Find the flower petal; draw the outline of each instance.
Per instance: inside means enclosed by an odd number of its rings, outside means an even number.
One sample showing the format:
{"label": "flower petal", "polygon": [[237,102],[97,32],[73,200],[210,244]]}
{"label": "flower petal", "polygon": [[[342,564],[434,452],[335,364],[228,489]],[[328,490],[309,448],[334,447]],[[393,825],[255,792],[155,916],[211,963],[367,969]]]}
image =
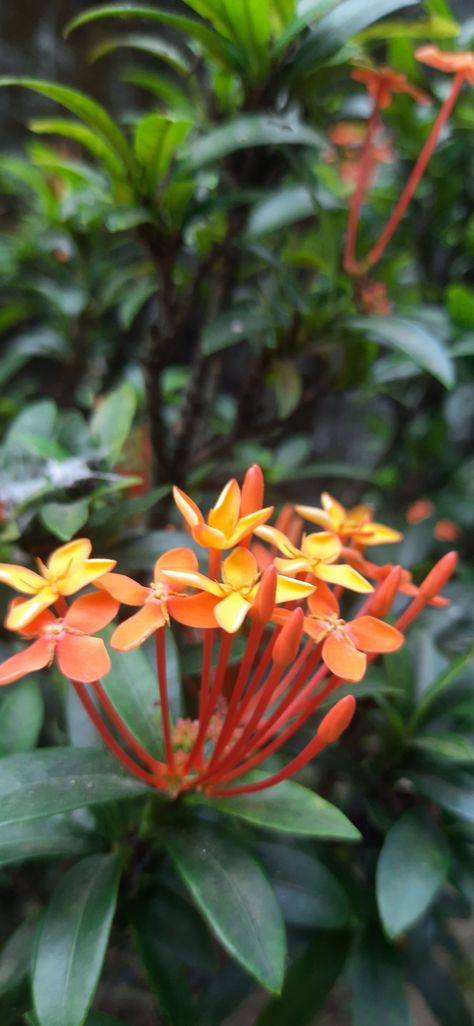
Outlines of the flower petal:
{"label": "flower petal", "polygon": [[258,566],[254,555],[246,547],[238,547],[225,559],[222,565],[222,578],[225,583],[230,585],[237,590],[246,587],[254,585],[258,574]]}
{"label": "flower petal", "polygon": [[54,645],[44,638],[40,638],[22,651],[5,660],[0,666],[0,685],[6,685],[30,673],[43,668],[49,664],[54,653]]}
{"label": "flower petal", "polygon": [[326,530],[331,530],[332,526],[333,526],[331,518],[326,511],[317,507],[313,507],[302,505],[295,505],[295,512],[306,520],[322,527]]}
{"label": "flower petal", "polygon": [[324,562],[332,563],[337,559],[341,552],[342,544],[337,535],[329,532],[315,532],[304,537],[302,543],[302,553],[312,559],[322,560]]}
{"label": "flower petal", "polygon": [[33,621],[41,613],[55,602],[57,597],[56,593],[48,587],[44,587],[37,595],[30,599],[11,607],[7,615],[5,622],[5,626],[10,630],[21,630]]}
{"label": "flower petal", "polygon": [[178,622],[190,627],[203,628],[209,628],[216,627],[217,623],[214,612],[218,599],[213,595],[203,593],[187,597],[173,597],[168,600],[168,609],[170,616]]}
{"label": "flower petal", "polygon": [[323,492],[321,495],[321,503],[324,510],[326,511],[330,518],[333,529],[337,531],[341,528],[346,518],[346,511],[343,505],[327,492]]}
{"label": "flower petal", "polygon": [[222,590],[219,584],[203,574],[199,572],[188,572],[176,570],[162,570],[161,573],[164,579],[184,587],[190,587],[210,593],[218,597],[222,597]]}
{"label": "flower petal", "polygon": [[247,614],[251,607],[251,603],[246,600],[239,592],[231,592],[220,602],[215,606],[215,617],[219,626],[228,633],[236,633],[242,624]]}
{"label": "flower petal", "polygon": [[335,632],[331,632],[322,644],[322,657],[328,669],[338,677],[348,681],[360,681],[365,673],[367,662],[366,656],[355,648],[349,639],[337,636]]}
{"label": "flower petal", "polygon": [[69,596],[84,587],[90,584],[105,574],[114,569],[117,561],[108,559],[92,559],[84,562],[77,571],[59,581],[57,585],[59,591],[61,595]]}
{"label": "flower petal", "polygon": [[402,533],[384,525],[374,522],[372,522],[362,527],[361,530],[356,532],[356,540],[363,542],[363,544],[368,546],[373,545],[393,543],[400,541],[403,537]]}
{"label": "flower petal", "polygon": [[194,501],[175,485],[173,488],[173,496],[175,503],[183,517],[191,528],[200,523],[204,522],[203,516],[199,508]]}
{"label": "flower petal", "polygon": [[106,592],[119,602],[128,605],[142,605],[150,597],[151,589],[143,586],[126,575],[118,573],[107,573],[95,582],[95,587],[102,591]]}
{"label": "flower petal", "polygon": [[358,648],[365,652],[374,652],[379,653],[396,651],[404,644],[404,635],[394,627],[387,623],[372,616],[362,616],[355,619],[348,624],[348,629]]}
{"label": "flower petal", "polygon": [[274,507],[270,506],[262,509],[250,514],[240,519],[235,530],[228,540],[229,547],[237,544],[255,531],[258,526],[263,524],[273,513]]}
{"label": "flower petal", "polygon": [[35,572],[23,566],[1,563],[0,566],[0,582],[5,584],[24,594],[35,594],[45,586],[45,582],[44,578]]}
{"label": "flower petal", "polygon": [[55,578],[59,578],[70,575],[75,573],[88,558],[92,549],[92,544],[89,539],[76,539],[60,547],[51,554],[47,562],[47,567],[49,571]]}
{"label": "flower petal", "polygon": [[89,683],[98,680],[107,674],[110,669],[110,659],[103,641],[98,638],[67,634],[56,643],[56,656],[59,667],[64,676],[71,680],[83,683]]}
{"label": "flower petal", "polygon": [[258,537],[266,541],[277,548],[285,557],[294,558],[300,556],[301,552],[287,537],[284,533],[276,528],[269,525],[262,525],[255,530]]}
{"label": "flower petal", "polygon": [[152,600],[148,602],[134,614],[118,626],[111,637],[111,647],[120,651],[128,651],[139,646],[159,628],[164,626],[166,621],[160,602]]}
{"label": "flower petal", "polygon": [[315,573],[318,578],[327,582],[341,585],[351,590],[361,593],[368,593],[374,590],[371,584],[354,569],[351,567],[343,564],[337,565],[329,565],[321,563],[317,567]]}
{"label": "flower petal", "polygon": [[208,518],[208,525],[223,533],[227,539],[231,536],[236,526],[239,517],[241,496],[240,487],[235,479],[231,479],[222,490],[214,507],[209,511]]}
{"label": "flower petal", "polygon": [[339,611],[339,604],[333,592],[322,581],[317,584],[316,590],[308,597],[308,605],[312,615],[323,618],[334,614],[338,615]]}
{"label": "flower petal", "polygon": [[315,589],[315,585],[289,577],[282,575],[277,575],[276,595],[275,602],[278,603],[298,600],[307,597],[313,593]]}
{"label": "flower petal", "polygon": [[208,548],[221,550],[229,547],[228,541],[225,535],[216,528],[209,527],[207,524],[197,524],[192,530],[192,535],[197,544]]}
{"label": "flower petal", "polygon": [[109,594],[100,592],[94,592],[80,597],[73,602],[64,618],[66,626],[87,634],[91,634],[101,630],[110,623],[115,616],[119,607],[119,602]]}
{"label": "flower petal", "polygon": [[311,567],[307,559],[303,557],[299,558],[289,559],[279,558],[275,558],[274,563],[277,570],[282,570],[285,575],[295,575],[301,573],[311,573]]}
{"label": "flower petal", "polygon": [[177,547],[171,549],[158,558],[155,564],[154,573],[154,579],[159,580],[163,569],[188,571],[193,572],[199,570],[199,563],[196,555],[190,548]]}

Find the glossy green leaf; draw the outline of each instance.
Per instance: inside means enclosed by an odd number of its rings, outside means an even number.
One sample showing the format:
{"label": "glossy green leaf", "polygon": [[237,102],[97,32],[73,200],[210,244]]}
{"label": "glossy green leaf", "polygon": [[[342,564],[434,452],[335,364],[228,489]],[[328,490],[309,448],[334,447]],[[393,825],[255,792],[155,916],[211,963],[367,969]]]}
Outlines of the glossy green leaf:
{"label": "glossy green leaf", "polygon": [[122,48],[129,48],[143,52],[162,61],[175,71],[185,75],[190,74],[191,69],[190,64],[185,55],[167,40],[155,37],[136,33],[107,39],[96,45],[90,52],[89,59],[91,63]]}
{"label": "glossy green leaf", "polygon": [[41,507],[40,518],[45,527],[56,537],[63,541],[69,541],[87,522],[89,514],[89,501],[85,499],[80,499],[74,502],[54,502],[46,503]]}
{"label": "glossy green leaf", "polygon": [[436,804],[465,820],[474,823],[474,778],[467,773],[458,773],[454,782],[434,774],[409,771],[408,775],[414,784],[417,791],[428,798]]}
{"label": "glossy green leaf", "polygon": [[264,146],[299,145],[317,148],[321,147],[321,136],[310,127],[295,120],[274,115],[256,114],[240,116],[228,123],[211,130],[182,149],[183,172],[194,170],[221,159],[231,153],[254,147]]}
{"label": "glossy green leaf", "polygon": [[0,1013],[2,1026],[9,1026],[18,1022],[18,1015],[32,1003],[29,993],[29,981],[36,929],[36,923],[26,920],[9,937],[0,952]]}
{"label": "glossy green leaf", "polygon": [[94,156],[114,178],[123,176],[125,166],[122,160],[118,158],[116,152],[104,142],[102,138],[82,123],[59,118],[40,118],[31,120],[28,127],[34,134],[49,134],[58,135],[78,142]]}
{"label": "glossy green leaf", "polygon": [[150,789],[131,776],[123,773],[118,763],[110,753],[88,749],[66,748],[57,747],[9,756],[0,760],[0,826],[39,819],[85,806],[90,806],[116,800],[122,800],[150,793]]}
{"label": "glossy green leaf", "polygon": [[254,207],[250,215],[247,227],[247,235],[251,238],[257,238],[262,235],[278,230],[303,219],[316,217],[320,206],[326,209],[339,206],[339,202],[330,193],[325,191],[319,186],[313,189],[304,184],[284,186],[272,192]]}
{"label": "glossy green leaf", "polygon": [[41,1026],[82,1026],[96,989],[106,951],[116,903],[120,872],[120,861],[116,855],[93,855],[76,865],[64,875],[55,891],[41,923],[37,945],[32,982],[32,987],[35,1011]]}
{"label": "glossy green leaf", "polygon": [[[141,648],[126,652],[118,652],[108,645],[111,662],[111,670],[101,684],[126,725],[150,753],[158,756],[161,738],[161,720],[158,699],[159,694],[156,673]],[[109,639],[113,628],[109,628],[106,635]],[[130,610],[131,614],[136,610]]]}
{"label": "glossy green leaf", "polygon": [[237,307],[222,314],[206,328],[203,334],[202,347],[203,351],[207,356],[220,351],[247,339],[253,340],[264,332],[268,332],[272,326],[268,315],[257,309]]}
{"label": "glossy green leaf", "polygon": [[188,116],[193,113],[193,105],[187,93],[182,85],[178,85],[163,74],[159,74],[147,68],[141,68],[133,66],[125,70],[122,75],[123,80],[139,87],[149,92],[160,100],[165,102],[171,112]]}
{"label": "glossy green leaf", "polygon": [[350,909],[347,897],[340,883],[321,861],[311,852],[290,846],[265,842],[259,846],[259,852],[270,877],[286,922],[296,926],[321,929],[337,929],[346,925],[350,917]]}
{"label": "glossy green leaf", "polygon": [[449,867],[449,858],[446,846],[434,833],[419,814],[409,810],[392,826],[386,837],[377,863],[376,890],[378,905],[382,922],[389,937],[397,937],[411,927],[424,913],[439,891],[446,877]]}
{"label": "glossy green leaf", "polygon": [[[189,982],[184,966],[191,964],[188,960],[188,948],[208,945],[210,936],[202,920],[194,908],[175,894],[159,891],[154,898],[148,894],[138,906],[135,917],[135,938],[150,984],[158,999],[159,1004],[169,1026],[194,1026],[196,1010]],[[216,966],[206,964],[204,969],[214,971]],[[203,969],[202,963],[196,968]]]}
{"label": "glossy green leaf", "polygon": [[87,126],[98,133],[112,148],[130,170],[135,171],[132,155],[125,137],[118,126],[101,105],[77,90],[45,81],[27,77],[1,76],[0,81],[0,87],[13,86],[21,86],[32,90],[60,104],[82,120]]}
{"label": "glossy green leaf", "polygon": [[222,833],[218,833],[208,827],[193,825],[192,828],[170,830],[166,838],[167,847],[177,869],[211,928],[228,952],[234,958],[268,990],[279,993],[284,974],[285,946],[284,927],[274,893],[259,866],[243,848]]}
{"label": "glossy green leaf", "polygon": [[316,21],[322,18],[327,12],[331,10],[339,4],[340,0],[299,0],[296,10],[296,17],[293,18],[275,42],[273,50],[274,56],[279,56],[298,35],[306,28]]}
{"label": "glossy green leaf", "polygon": [[102,449],[112,463],[116,461],[129,434],[135,413],[136,407],[136,392],[129,384],[124,384],[107,395],[99,404],[92,418],[90,425],[91,438],[96,445]]}
{"label": "glossy green leaf", "polygon": [[256,1026],[287,1026],[291,1023],[303,1026],[313,1022],[325,1003],[344,967],[348,950],[348,936],[341,934],[331,936],[330,943],[326,933],[316,933],[308,948],[291,964],[286,977],[281,997],[270,1002],[256,1022]]}
{"label": "glossy green leaf", "polygon": [[18,752],[27,752],[35,748],[43,722],[44,708],[41,691],[38,685],[33,679],[20,684],[16,683],[13,688],[3,695],[3,699],[0,705],[0,757]]}
{"label": "glossy green leaf", "polygon": [[406,995],[403,970],[397,950],[374,928],[359,940],[352,955],[349,965],[349,980],[352,992],[352,1018],[353,1026],[402,1026],[413,1026]]}
{"label": "glossy green leaf", "polygon": [[474,649],[470,648],[450,663],[424,692],[421,697],[419,704],[413,715],[410,725],[411,731],[421,722],[427,718],[438,698],[444,694],[458,678],[463,671],[467,668],[472,661],[474,656]]}
{"label": "glossy green leaf", "polygon": [[147,5],[126,2],[128,3],[112,3],[90,8],[81,12],[68,23],[65,30],[66,35],[85,24],[106,18],[119,18],[123,20],[131,18],[161,23],[177,29],[201,43],[212,52],[216,50],[216,36],[204,24],[193,18]]}
{"label": "glossy green leaf", "polygon": [[292,67],[292,74],[308,73],[343,46],[346,41],[379,19],[396,11],[415,5],[418,0],[374,0],[369,4],[364,0],[344,0],[319,20],[316,29],[304,39],[295,56]]}
{"label": "glossy green leaf", "polygon": [[139,121],[135,130],[135,154],[140,165],[145,169],[148,181],[152,184],[158,179],[164,178],[168,171],[177,149],[183,143],[192,127],[192,121],[169,117],[159,114],[149,114]]}
{"label": "glossy green leaf", "polygon": [[[207,798],[197,794],[190,797],[191,802],[209,804],[227,814],[239,817],[255,825],[296,835],[351,841],[357,841],[360,837],[360,833],[340,810],[310,790],[292,781],[285,781],[275,786],[255,793],[226,798]],[[247,782],[261,780],[267,775],[263,773],[254,773],[246,778]]]}
{"label": "glossy green leaf", "polygon": [[385,316],[376,315],[367,317],[353,317],[346,321],[347,327],[358,332],[363,332],[367,338],[394,349],[409,357],[420,367],[435,377],[449,389],[454,383],[455,377],[454,366],[450,356],[442,341],[436,337],[421,324],[407,318],[393,315]]}
{"label": "glossy green leaf", "polygon": [[61,816],[4,825],[0,825],[0,866],[32,859],[56,857],[71,857],[86,854],[96,847],[93,837],[81,830],[67,817]]}

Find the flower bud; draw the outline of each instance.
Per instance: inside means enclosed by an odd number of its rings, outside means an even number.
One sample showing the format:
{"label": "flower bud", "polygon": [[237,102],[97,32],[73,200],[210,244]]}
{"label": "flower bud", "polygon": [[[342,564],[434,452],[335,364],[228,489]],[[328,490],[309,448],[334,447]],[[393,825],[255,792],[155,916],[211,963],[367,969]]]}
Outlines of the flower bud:
{"label": "flower bud", "polygon": [[261,623],[267,623],[271,618],[274,610],[275,604],[277,580],[277,572],[275,567],[272,563],[264,572],[261,579],[253,606],[254,614]]}
{"label": "flower bud", "polygon": [[391,609],[399,588],[402,574],[401,566],[394,566],[377,588],[370,601],[370,614],[379,617],[383,617],[387,615]]}
{"label": "flower bud", "polygon": [[450,551],[438,561],[429,573],[420,586],[419,592],[427,602],[436,597],[451,577],[456,567],[458,559],[458,554],[454,551]]}
{"label": "flower bud", "polygon": [[242,486],[240,512],[240,517],[244,517],[263,508],[264,492],[264,482],[263,473],[259,465],[253,464],[246,472]]}
{"label": "flower bud", "polygon": [[294,660],[297,654],[301,639],[304,625],[304,614],[302,609],[299,607],[292,611],[276,640],[272,653],[272,658],[273,662],[283,666],[287,665]]}
{"label": "flower bud", "polygon": [[324,717],[319,726],[315,737],[320,741],[321,745],[325,746],[335,742],[349,725],[353,717],[356,706],[356,701],[353,695],[347,695],[335,704]]}

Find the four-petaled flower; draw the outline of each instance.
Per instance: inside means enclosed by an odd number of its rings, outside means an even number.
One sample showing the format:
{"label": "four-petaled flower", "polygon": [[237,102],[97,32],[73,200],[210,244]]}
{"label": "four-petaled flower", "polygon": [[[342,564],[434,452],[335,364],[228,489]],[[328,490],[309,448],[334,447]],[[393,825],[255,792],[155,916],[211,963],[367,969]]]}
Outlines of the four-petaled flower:
{"label": "four-petaled flower", "polygon": [[34,596],[23,602],[12,605],[5,624],[8,629],[20,630],[30,623],[45,609],[57,602],[59,597],[69,596],[96,580],[115,566],[117,561],[109,559],[88,559],[93,546],[88,539],[77,539],[55,550],[45,564],[38,558],[39,574],[25,567],[11,564],[0,564],[0,581],[8,585],[23,594]]}
{"label": "four-petaled flower", "polygon": [[[30,646],[9,658],[0,665],[0,685],[8,684],[30,673],[49,666],[56,659],[60,670],[67,678],[84,683],[91,683],[106,675],[110,669],[110,659],[103,641],[90,636],[108,625],[117,613],[119,603],[105,593],[96,592],[79,597],[70,605],[64,618],[57,618],[50,610],[43,610],[37,617],[22,628],[24,638],[34,639]],[[11,612],[19,611],[26,603],[24,599],[16,598],[11,602]]]}
{"label": "four-petaled flower", "polygon": [[238,545],[252,534],[256,527],[268,520],[273,511],[273,505],[241,515],[241,490],[236,480],[232,479],[226,484],[213,508],[209,511],[207,522],[198,506],[180,489],[174,486],[173,497],[178,508],[191,530],[192,536],[197,543],[210,549],[225,550]]}
{"label": "four-petaled flower", "polygon": [[[259,573],[257,561],[249,549],[239,546],[222,563],[222,581],[216,581],[198,572],[184,572],[173,570],[162,571],[172,582],[200,590],[203,594],[196,596],[192,607],[187,607],[188,599],[183,599],[181,606],[177,611],[175,602],[172,614],[183,623],[193,626],[208,626],[209,611],[213,610],[215,621],[225,632],[233,634],[237,631],[254,604],[259,590]],[[313,585],[277,574],[275,603],[295,601],[305,598],[315,590]]]}
{"label": "four-petaled flower", "polygon": [[372,585],[350,565],[335,563],[341,553],[342,543],[335,533],[317,532],[303,536],[299,549],[280,531],[268,525],[264,525],[256,530],[257,535],[275,546],[286,558],[276,558],[274,562],[277,569],[289,575],[305,573],[313,575],[317,579],[343,586],[351,590],[363,593],[372,591]]}
{"label": "four-petaled flower", "polygon": [[320,526],[326,531],[336,534],[343,543],[350,539],[359,546],[367,546],[399,542],[402,538],[402,534],[394,529],[373,521],[373,511],[369,505],[361,505],[348,509],[326,492],[322,492],[321,501],[322,508],[299,505],[295,505],[296,512],[305,519]]}
{"label": "four-petaled flower", "polygon": [[441,50],[433,45],[426,45],[416,49],[415,54],[416,58],[421,62],[445,72],[454,74],[463,73],[465,78],[470,84],[474,85],[474,53],[469,51],[447,52]]}

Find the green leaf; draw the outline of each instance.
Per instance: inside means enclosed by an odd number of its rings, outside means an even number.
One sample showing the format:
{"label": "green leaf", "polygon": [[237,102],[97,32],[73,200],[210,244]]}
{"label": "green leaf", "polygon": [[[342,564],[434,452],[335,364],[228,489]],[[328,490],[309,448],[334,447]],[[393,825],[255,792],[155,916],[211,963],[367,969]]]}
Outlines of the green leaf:
{"label": "green leaf", "polygon": [[270,57],[269,45],[271,25],[270,21],[269,0],[259,0],[258,5],[252,0],[221,0],[220,7],[225,13],[229,28],[228,34],[231,39],[239,48],[239,56],[243,56],[245,64],[256,78],[264,78]]}
{"label": "green leaf", "polygon": [[168,171],[177,149],[185,140],[192,126],[192,120],[179,119],[159,114],[149,114],[140,120],[135,130],[135,154],[138,162],[146,171],[147,179],[151,185],[158,179],[164,178]]}
{"label": "green leaf", "polygon": [[175,71],[187,77],[191,72],[190,63],[183,53],[165,39],[138,34],[129,34],[121,37],[109,38],[96,45],[90,52],[89,59],[91,63],[122,48],[129,48],[143,52],[161,60]]}
{"label": "green leaf", "polygon": [[404,988],[404,977],[398,953],[394,947],[389,945],[380,932],[375,929],[366,933],[356,947],[349,964],[349,975],[352,994],[352,1026],[392,1026],[411,1026],[412,1021]]}
{"label": "green leaf", "polygon": [[418,946],[411,954],[411,982],[420,992],[436,1019],[439,1026],[472,1026],[473,1021],[471,1012],[463,994],[450,975],[442,965],[432,957],[429,949],[426,945]]}
{"label": "green leaf", "polygon": [[428,716],[433,706],[439,697],[456,681],[459,676],[472,660],[474,655],[474,648],[471,648],[463,653],[448,666],[424,692],[417,708],[410,722],[410,730],[414,730],[414,728]]}
{"label": "green leaf", "polygon": [[0,999],[9,992],[18,988],[27,978],[29,974],[35,931],[35,925],[25,920],[10,936],[0,952]]}
{"label": "green leaf", "polygon": [[353,317],[345,322],[347,327],[353,330],[363,332],[367,338],[394,349],[410,357],[414,363],[435,377],[449,389],[454,384],[455,376],[454,366],[450,356],[443,343],[422,325],[408,318],[391,315],[383,316]]}
{"label": "green leaf", "polygon": [[[357,841],[360,837],[360,833],[340,810],[310,790],[292,781],[285,781],[275,786],[256,793],[223,798],[208,798],[198,793],[189,798],[190,802],[207,804],[229,815],[237,816],[255,825],[296,835],[350,841]],[[252,773],[245,778],[248,783],[264,779],[265,773]]]}
{"label": "green leaf", "polygon": [[163,74],[158,74],[146,68],[132,67],[126,69],[122,75],[123,80],[139,87],[149,92],[167,105],[171,111],[189,116],[193,113],[193,107],[190,99],[184,89],[172,82]]}
{"label": "green leaf", "polygon": [[27,752],[35,748],[42,725],[44,712],[43,701],[40,688],[34,679],[20,684],[15,684],[14,688],[5,695],[0,706],[0,757],[18,752]]}
{"label": "green leaf", "polygon": [[61,816],[4,825],[0,825],[0,866],[32,859],[58,857],[67,858],[88,853],[95,848],[94,839],[82,831],[70,819]]}
{"label": "green leaf", "polygon": [[379,19],[397,10],[415,5],[419,0],[374,0],[369,4],[364,0],[344,0],[318,22],[317,28],[304,39],[292,62],[292,74],[307,73],[324,61],[343,46],[346,41]]}
{"label": "green leaf", "polygon": [[13,86],[21,86],[32,90],[60,104],[82,120],[88,127],[97,132],[102,139],[109,144],[115,153],[119,156],[130,171],[135,172],[135,167],[132,155],[126,139],[119,127],[102,106],[77,90],[33,78],[25,77],[0,76],[0,87]]}
{"label": "green leaf", "polygon": [[318,148],[321,146],[321,136],[310,127],[292,118],[262,114],[240,116],[225,124],[211,130],[206,135],[194,140],[181,150],[181,156],[183,163],[182,172],[186,173],[221,159],[231,153],[257,146],[301,145]]}
{"label": "green leaf", "polygon": [[116,800],[122,800],[150,793],[150,789],[131,776],[122,773],[119,764],[108,752],[89,749],[63,748],[58,747],[9,756],[0,760],[0,826],[42,818],[85,806],[90,806]]}
{"label": "green leaf", "polygon": [[177,869],[211,928],[231,956],[235,959],[266,988],[273,992],[279,993],[283,981],[285,954],[284,926],[274,894],[259,866],[235,841],[206,827],[193,824],[191,829],[170,830],[166,836],[166,844]]}
{"label": "green leaf", "polygon": [[469,822],[474,822],[474,793],[473,778],[467,773],[458,773],[455,782],[449,781],[440,776],[432,774],[407,771],[407,775],[412,781],[419,792],[441,807]]}
{"label": "green leaf", "polygon": [[111,463],[115,463],[130,432],[136,408],[136,391],[130,384],[124,384],[107,395],[99,404],[90,423],[90,431],[93,442],[104,451]]}
{"label": "green leaf", "polygon": [[[176,895],[160,891],[153,901],[148,894],[139,905],[135,917],[135,940],[152,988],[156,994],[162,1011],[169,1026],[194,1026],[196,1011],[190,986],[183,963],[188,964],[184,955],[189,934],[196,933],[197,926],[199,942],[206,942],[210,935],[195,910]],[[173,943],[173,938],[177,941],[177,945]]]}
{"label": "green leaf", "polygon": [[46,503],[41,507],[40,518],[45,527],[56,537],[64,541],[69,541],[87,522],[89,514],[89,501],[85,499],[80,499],[74,502],[65,503],[55,502]]}
{"label": "green leaf", "polygon": [[69,354],[67,342],[61,334],[48,328],[27,329],[28,330],[13,338],[7,348],[3,349],[0,370],[0,387],[5,385],[31,358],[41,358],[59,360],[66,360]]}
{"label": "green leaf", "polygon": [[410,742],[411,746],[416,748],[436,758],[447,759],[458,762],[465,762],[470,763],[474,762],[474,746],[468,739],[456,734],[447,732],[436,734],[427,734],[414,738]]}
{"label": "green leaf", "polygon": [[[126,652],[118,652],[109,646],[109,653],[111,661],[111,671],[101,684],[126,725],[148,751],[158,756],[161,737],[161,719],[158,701],[158,688],[156,674],[141,648]],[[109,639],[113,628],[109,628],[105,636]]]}
{"label": "green leaf", "polygon": [[283,419],[287,418],[298,406],[302,395],[303,383],[301,375],[294,363],[289,360],[273,360],[268,375],[268,380],[275,394],[277,408],[279,417]]}
{"label": "green leaf", "polygon": [[98,135],[82,123],[59,118],[44,118],[30,120],[28,128],[36,134],[52,134],[61,136],[78,142],[94,156],[114,178],[123,177],[125,165],[122,160],[118,158],[116,152]]}
{"label": "green leaf", "polygon": [[252,239],[280,229],[301,220],[308,218],[314,219],[320,206],[324,208],[337,207],[341,204],[320,186],[313,188],[301,183],[284,186],[273,191],[252,209],[247,226],[247,236]]}
{"label": "green leaf", "polygon": [[259,844],[259,852],[270,877],[286,922],[296,926],[321,929],[337,929],[347,924],[350,916],[350,909],[346,894],[339,882],[323,863],[318,860],[314,854],[294,847],[275,843]]}
{"label": "green leaf", "polygon": [[377,901],[383,925],[389,937],[394,938],[405,932],[422,916],[439,891],[446,877],[449,867],[449,859],[446,847],[416,812],[408,811],[392,826],[386,837],[377,863],[376,884]]}
{"label": "green leaf", "polygon": [[237,307],[222,314],[217,318],[203,331],[202,349],[205,355],[210,355],[247,339],[252,339],[270,329],[272,325],[268,315],[257,309]]}
{"label": "green leaf", "polygon": [[381,40],[385,41],[396,39],[408,40],[419,39],[455,39],[459,33],[459,26],[454,20],[440,17],[434,17],[428,20],[422,20],[411,22],[404,20],[385,22],[367,29],[359,34],[357,41],[363,43]]}
{"label": "green leaf", "polygon": [[96,989],[106,951],[116,903],[120,872],[120,861],[116,855],[92,855],[75,866],[64,875],[55,891],[42,921],[38,938],[32,984],[35,1011],[42,1026],[82,1026]]}
{"label": "green leaf", "polygon": [[324,1006],[328,997],[344,967],[348,950],[348,938],[344,935],[336,935],[328,942],[328,935],[322,932],[315,936],[308,948],[292,963],[287,974],[281,997],[270,1002],[256,1022],[256,1026],[288,1026],[293,1023],[297,1026],[306,1026],[314,1021],[319,1012]]}
{"label": "green leaf", "polygon": [[43,439],[52,439],[57,416],[57,407],[55,403],[49,400],[42,400],[30,404],[23,409],[14,420],[7,433],[4,444],[9,449],[13,450],[22,446],[24,437],[33,435]]}
{"label": "green leaf", "polygon": [[90,8],[80,13],[71,20],[66,27],[65,32],[66,36],[78,27],[100,19],[117,17],[122,19],[133,18],[165,24],[177,29],[197,40],[212,52],[218,51],[218,42],[214,33],[203,24],[195,19],[158,8],[153,8],[147,5],[128,3],[112,3]]}

